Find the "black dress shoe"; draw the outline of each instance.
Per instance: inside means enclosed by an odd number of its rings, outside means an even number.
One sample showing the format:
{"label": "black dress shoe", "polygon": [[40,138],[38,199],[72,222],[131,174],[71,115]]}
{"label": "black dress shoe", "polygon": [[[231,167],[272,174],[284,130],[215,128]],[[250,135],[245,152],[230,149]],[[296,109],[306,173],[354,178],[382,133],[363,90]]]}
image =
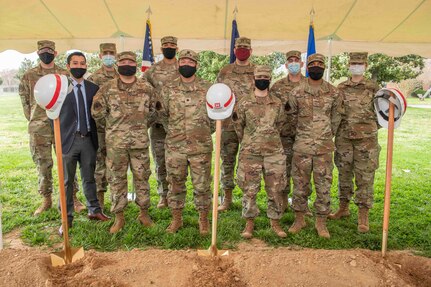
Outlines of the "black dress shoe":
{"label": "black dress shoe", "polygon": [[88,214],[88,218],[91,220],[108,221],[111,219],[111,218],[107,216],[102,212],[94,214]]}

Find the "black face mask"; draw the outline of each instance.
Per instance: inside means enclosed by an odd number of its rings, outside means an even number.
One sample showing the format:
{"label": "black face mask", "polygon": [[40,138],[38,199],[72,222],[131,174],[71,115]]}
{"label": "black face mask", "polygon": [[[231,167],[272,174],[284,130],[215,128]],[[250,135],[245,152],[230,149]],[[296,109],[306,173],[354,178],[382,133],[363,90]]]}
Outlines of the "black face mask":
{"label": "black face mask", "polygon": [[196,67],[194,67],[187,65],[182,65],[184,66],[179,66],[179,72],[183,77],[188,78],[192,77],[196,72]]}
{"label": "black face mask", "polygon": [[83,77],[87,70],[86,68],[70,68],[70,72],[75,79],[79,79]]}
{"label": "black face mask", "polygon": [[255,80],[255,84],[256,88],[257,88],[262,91],[267,89],[268,88],[270,84],[270,80],[264,79],[258,79],[260,80]]}
{"label": "black face mask", "polygon": [[123,66],[118,66],[118,72],[120,75],[127,76],[132,76],[136,74],[136,71],[137,67],[135,66],[125,65],[121,65]]}
{"label": "black face mask", "polygon": [[308,73],[311,79],[316,80],[320,80],[323,76],[324,72],[324,68],[316,66],[313,66],[308,68]]}
{"label": "black face mask", "polygon": [[176,49],[174,48],[162,48],[162,51],[165,58],[169,59],[173,59],[176,55]]}
{"label": "black face mask", "polygon": [[44,52],[44,53],[39,54],[39,58],[44,64],[48,64],[52,62],[54,60],[55,56],[55,55],[48,52]]}

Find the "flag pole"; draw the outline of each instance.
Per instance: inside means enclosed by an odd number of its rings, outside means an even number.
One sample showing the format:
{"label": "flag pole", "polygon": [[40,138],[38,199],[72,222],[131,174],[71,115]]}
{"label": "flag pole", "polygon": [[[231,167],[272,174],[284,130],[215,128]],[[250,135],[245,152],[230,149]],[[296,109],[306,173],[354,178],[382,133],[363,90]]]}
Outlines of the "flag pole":
{"label": "flag pole", "polygon": [[328,67],[326,73],[326,81],[329,82],[330,82],[331,67],[332,55],[332,35],[328,40],[328,53],[329,51],[328,60]]}

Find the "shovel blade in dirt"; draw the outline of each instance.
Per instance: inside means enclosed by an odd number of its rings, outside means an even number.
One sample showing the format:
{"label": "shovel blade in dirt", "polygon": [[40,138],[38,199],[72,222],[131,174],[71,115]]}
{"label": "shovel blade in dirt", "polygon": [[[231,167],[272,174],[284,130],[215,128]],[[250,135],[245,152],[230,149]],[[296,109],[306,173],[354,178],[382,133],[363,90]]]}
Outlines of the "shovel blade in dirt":
{"label": "shovel blade in dirt", "polygon": [[219,250],[215,247],[212,247],[212,246],[207,250],[198,250],[198,256],[213,256],[211,257],[220,256],[228,256],[229,254],[229,250]]}
{"label": "shovel blade in dirt", "polygon": [[51,263],[53,267],[61,266],[75,262],[80,259],[81,259],[85,256],[84,254],[84,250],[81,246],[80,248],[70,248],[70,253],[72,253],[68,256],[65,251],[63,251],[55,253],[51,253],[50,255],[51,259]]}

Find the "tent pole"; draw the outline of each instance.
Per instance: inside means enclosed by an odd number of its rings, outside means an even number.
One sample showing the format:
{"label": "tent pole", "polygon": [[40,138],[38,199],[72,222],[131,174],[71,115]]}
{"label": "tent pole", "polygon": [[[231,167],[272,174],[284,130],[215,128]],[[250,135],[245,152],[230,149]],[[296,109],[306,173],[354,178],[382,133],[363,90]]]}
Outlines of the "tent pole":
{"label": "tent pole", "polygon": [[332,38],[331,36],[328,40],[328,54],[329,52],[328,59],[328,66],[326,76],[326,81],[329,82],[330,82],[331,67],[332,53]]}

